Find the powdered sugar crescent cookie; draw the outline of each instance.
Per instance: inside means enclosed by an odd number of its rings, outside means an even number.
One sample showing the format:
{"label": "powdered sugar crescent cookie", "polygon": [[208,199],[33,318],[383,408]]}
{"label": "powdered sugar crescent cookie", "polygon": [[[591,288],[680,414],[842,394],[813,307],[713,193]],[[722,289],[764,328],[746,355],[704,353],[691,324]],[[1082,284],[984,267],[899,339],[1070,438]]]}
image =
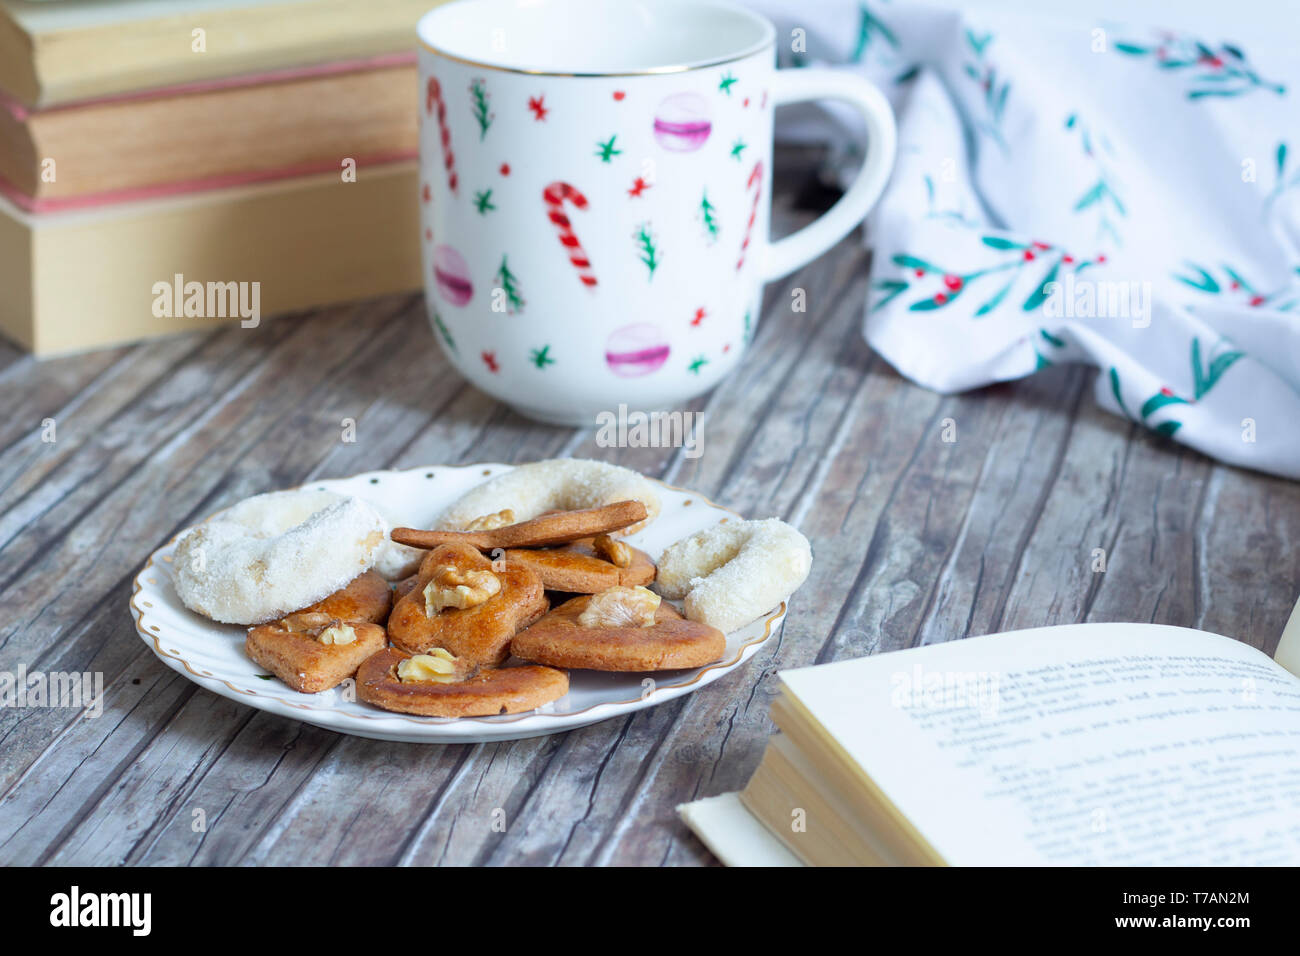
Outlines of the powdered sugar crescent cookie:
{"label": "powdered sugar crescent cookie", "polygon": [[721,522],[670,545],[659,560],[656,590],[665,597],[684,600],[685,615],[729,633],[751,622],[790,596],[807,578],[813,558],[808,540],[795,528],[776,518],[762,520]]}
{"label": "powdered sugar crescent cookie", "polygon": [[564,696],[569,691],[568,675],[563,671],[536,665],[501,668],[485,668],[464,676],[456,671],[458,662],[449,662],[448,673],[440,674],[427,667],[420,673],[403,678],[401,672],[407,662],[437,664],[439,657],[425,662],[396,648],[388,648],[374,654],[362,664],[357,674],[357,694],[360,699],[386,710],[426,716],[451,717],[490,716],[531,710]]}
{"label": "powdered sugar crescent cookie", "polygon": [[443,648],[473,666],[494,666],[505,660],[513,634],[542,616],[549,607],[540,578],[527,567],[507,563],[499,570],[477,550],[461,543],[433,548],[422,563],[416,585],[397,602],[388,620],[388,635],[395,645],[412,654],[424,654],[435,648]]}
{"label": "powdered sugar crescent cookie", "polygon": [[323,491],[286,491],[253,496],[190,532],[177,545],[173,560],[174,582],[178,596],[187,607],[217,622],[248,625],[266,622],[319,601],[342,588],[372,566],[388,529],[382,517],[363,500]]}
{"label": "powdered sugar crescent cookie", "polygon": [[[726,650],[725,635],[718,629],[700,622],[685,619],[672,605],[642,588],[615,587],[597,595],[580,595],[558,606],[532,626],[516,635],[511,645],[512,653],[519,658],[558,667],[625,672],[642,672],[700,667],[720,659]],[[589,621],[594,603],[605,599],[612,606]]]}
{"label": "powdered sugar crescent cookie", "polygon": [[387,581],[396,581],[406,578],[415,572],[424,556],[423,549],[406,546],[386,538],[377,551],[374,570]]}
{"label": "powdered sugar crescent cookie", "polygon": [[425,553],[421,548],[407,546],[391,540],[391,529],[405,523],[397,518],[392,510],[381,503],[374,506],[384,520],[386,528],[390,533],[389,538],[381,545],[376,554],[374,570],[386,580],[391,582],[406,578],[416,573]]}
{"label": "powdered sugar crescent cookie", "polygon": [[571,511],[595,508],[625,500],[639,500],[646,508],[647,516],[645,520],[625,529],[623,533],[632,533],[646,526],[656,518],[660,509],[660,501],[652,482],[636,472],[617,465],[586,459],[552,459],[521,465],[470,490],[442,513],[434,526],[448,530],[463,530],[478,518],[509,509],[515,522],[527,521],[548,511]]}

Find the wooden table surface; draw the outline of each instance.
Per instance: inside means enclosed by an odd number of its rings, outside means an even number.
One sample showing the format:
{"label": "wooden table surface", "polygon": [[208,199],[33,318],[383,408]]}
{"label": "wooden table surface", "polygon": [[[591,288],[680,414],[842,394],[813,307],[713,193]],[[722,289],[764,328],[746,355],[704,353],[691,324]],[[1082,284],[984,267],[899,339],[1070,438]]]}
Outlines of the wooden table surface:
{"label": "wooden table surface", "polygon": [[[777,670],[1016,628],[1084,621],[1146,621],[1207,628],[1273,651],[1300,582],[1300,485],[1219,465],[1097,409],[1091,394],[1091,369],[1056,367],[1026,381],[943,397],[908,383],[868,349],[861,336],[868,256],[857,234],[799,273],[770,287],[752,351],[732,378],[692,406],[707,413],[698,460],[671,449],[601,449],[592,431],[546,427],[523,419],[466,385],[438,352],[418,295],[397,297],[265,321],[256,331],[230,328],[40,363],[0,344],[0,670],[101,671],[108,699],[98,719],[68,709],[0,708],[0,862],[68,864],[710,864],[714,860],[674,816],[677,803],[743,787],[766,744]],[[152,550],[185,526],[247,495],[360,471],[458,462],[515,462],[569,455],[612,460],[698,491],[751,517],[782,516],[811,538],[816,562],[783,627],[746,666],[691,696],[565,734],[490,745],[420,746],[351,738],[248,708],[203,690],[161,664],[137,635],[127,608],[131,579]],[[779,234],[811,219],[808,155],[785,150],[774,219]],[[807,290],[807,313],[790,312],[794,287]],[[341,442],[343,418],[356,419],[356,442]],[[1092,571],[1095,548],[1105,549],[1106,571]],[[955,423],[956,442],[943,441],[945,419]]]}

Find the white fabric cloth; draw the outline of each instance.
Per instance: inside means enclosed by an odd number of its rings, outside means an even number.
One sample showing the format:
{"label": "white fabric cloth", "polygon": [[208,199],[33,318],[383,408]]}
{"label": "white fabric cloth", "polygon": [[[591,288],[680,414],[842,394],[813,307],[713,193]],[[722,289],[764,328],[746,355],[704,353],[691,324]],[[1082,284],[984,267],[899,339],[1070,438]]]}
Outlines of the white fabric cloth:
{"label": "white fabric cloth", "polygon": [[[1232,40],[1102,21],[1050,21],[1012,12],[963,13],[905,0],[749,0],[777,23],[782,67],[838,65],[867,75],[891,98],[899,121],[899,156],[890,184],[868,221],[873,276],[864,329],[867,341],[906,377],[947,393],[1028,375],[1051,364],[1082,361],[1100,368],[1095,393],[1105,408],[1226,462],[1300,478],[1300,65],[1295,22],[1242,24],[1256,35]],[[850,166],[857,133],[848,112],[825,108],[782,118],[777,135],[799,139],[832,136]]]}

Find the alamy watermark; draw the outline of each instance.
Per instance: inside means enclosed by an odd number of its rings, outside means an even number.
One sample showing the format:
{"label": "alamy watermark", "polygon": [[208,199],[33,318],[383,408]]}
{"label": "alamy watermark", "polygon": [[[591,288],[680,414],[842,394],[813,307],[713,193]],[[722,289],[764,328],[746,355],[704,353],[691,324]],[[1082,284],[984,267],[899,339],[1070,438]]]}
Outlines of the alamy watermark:
{"label": "alamy watermark", "polygon": [[1152,284],[1148,282],[1077,279],[1073,273],[1068,273],[1063,280],[1047,283],[1044,287],[1047,296],[1042,305],[1043,314],[1049,318],[1116,318],[1131,319],[1134,328],[1146,328],[1151,324]]}
{"label": "alamy watermark", "polygon": [[891,706],[907,710],[942,710],[969,709],[977,711],[981,718],[995,718],[999,708],[999,674],[995,672],[970,672],[936,669],[924,669],[918,664],[909,671],[898,671],[891,675]]}
{"label": "alamy watermark", "polygon": [[51,896],[49,922],[52,927],[61,928],[91,927],[95,928],[110,927],[129,928],[136,937],[151,935],[152,894],[148,892],[83,892],[78,885],[72,885],[67,893],[57,893]]}
{"label": "alamy watermark", "polygon": [[646,447],[669,448],[682,448],[685,458],[698,459],[703,454],[700,442],[704,418],[702,412],[653,412],[629,411],[627,404],[620,404],[616,411],[602,411],[596,417],[596,444],[601,447],[638,448]]}
{"label": "alamy watermark", "polygon": [[197,282],[185,280],[183,274],[177,273],[170,282],[162,281],[154,283],[151,290],[153,295],[152,314],[159,318],[239,318],[242,328],[256,328],[260,323],[260,281]]}
{"label": "alamy watermark", "polygon": [[68,708],[86,711],[86,716],[94,718],[103,715],[103,672],[52,672],[28,671],[25,665],[19,665],[16,672],[0,671],[0,707],[29,708]]}

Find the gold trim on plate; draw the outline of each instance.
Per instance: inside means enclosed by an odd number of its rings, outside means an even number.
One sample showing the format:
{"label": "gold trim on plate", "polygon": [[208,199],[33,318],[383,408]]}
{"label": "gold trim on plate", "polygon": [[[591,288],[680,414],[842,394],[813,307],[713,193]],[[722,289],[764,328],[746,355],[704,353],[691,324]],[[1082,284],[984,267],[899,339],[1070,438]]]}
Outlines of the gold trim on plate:
{"label": "gold trim on plate", "polygon": [[[336,715],[346,720],[390,721],[397,720],[422,726],[475,723],[491,726],[514,723],[532,717],[571,718],[605,706],[617,707],[652,699],[659,691],[680,689],[697,684],[706,673],[739,664],[749,648],[766,642],[770,636],[774,622],[783,618],[788,606],[785,601],[767,614],[763,634],[740,645],[734,657],[702,667],[690,679],[674,684],[657,684],[651,694],[618,701],[602,701],[577,711],[553,712],[534,710],[506,716],[444,718],[404,715],[392,712],[370,714],[353,712],[334,707],[321,707],[260,693],[255,689],[238,686],[206,670],[198,669],[174,648],[164,649],[160,641],[162,634],[157,624],[146,624],[146,610],[136,603],[145,583],[144,579],[161,552],[173,546],[181,535],[229,510],[225,507],[176,534],[152,553],[133,581],[133,590],[129,605],[137,631],[160,659],[176,661],[190,674],[200,679],[217,681],[241,696],[261,698],[296,709]],[[471,463],[463,465],[440,465],[365,473],[336,479],[318,479],[285,490],[294,491],[326,482],[350,481],[361,477],[404,474],[408,472],[431,472],[441,468],[463,468],[490,467],[500,463]],[[646,475],[650,480],[670,490],[692,495],[712,507],[743,518],[739,512],[718,504],[701,494]],[[170,555],[162,555],[163,560],[170,560]]]}

